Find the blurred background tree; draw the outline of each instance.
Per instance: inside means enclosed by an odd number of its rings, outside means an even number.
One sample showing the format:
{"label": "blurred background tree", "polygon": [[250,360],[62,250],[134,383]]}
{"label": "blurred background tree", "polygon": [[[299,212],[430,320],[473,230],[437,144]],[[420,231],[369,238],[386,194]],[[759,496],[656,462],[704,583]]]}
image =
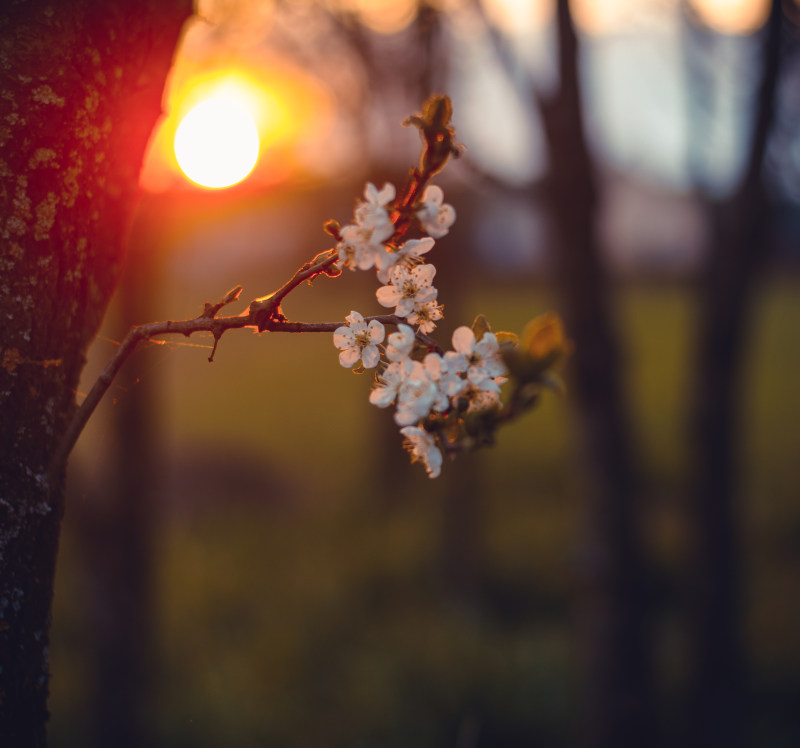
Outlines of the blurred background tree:
{"label": "blurred background tree", "polygon": [[741,545],[740,483],[743,477],[738,468],[741,445],[741,406],[743,390],[743,367],[750,349],[748,340],[757,288],[775,243],[768,233],[774,224],[775,203],[766,181],[766,155],[776,119],[778,86],[785,57],[793,51],[784,35],[784,13],[781,0],[772,0],[760,46],[753,51],[752,75],[742,77],[752,90],[753,108],[749,139],[743,149],[743,171],[736,184],[725,196],[700,195],[709,216],[710,233],[698,280],[698,313],[694,360],[696,381],[690,400],[689,438],[692,450],[687,500],[692,522],[691,584],[692,592],[688,744],[699,746],[715,742],[732,746],[749,744],[749,707],[742,611],[743,563]]}

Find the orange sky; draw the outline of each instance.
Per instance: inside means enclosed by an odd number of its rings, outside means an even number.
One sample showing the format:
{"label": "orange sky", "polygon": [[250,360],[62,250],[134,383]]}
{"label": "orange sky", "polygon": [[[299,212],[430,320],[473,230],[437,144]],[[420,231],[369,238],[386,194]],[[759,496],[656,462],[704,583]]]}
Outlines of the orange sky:
{"label": "orange sky", "polygon": [[[166,117],[156,131],[143,171],[142,184],[149,190],[158,191],[187,185],[174,157],[172,142],[181,117],[200,101],[223,86],[236,91],[253,111],[261,142],[261,157],[249,180],[258,185],[279,183],[300,166],[297,161],[302,153],[320,152],[320,145],[332,124],[334,99],[319,81],[265,51],[262,41],[272,22],[272,3],[267,0],[199,0],[199,16],[190,26],[178,52],[165,97]],[[632,31],[649,26],[674,22],[681,0],[571,0],[576,21],[585,32],[599,34]],[[748,33],[764,23],[770,0],[688,0],[702,21],[724,33]],[[521,34],[550,22],[554,0],[482,0],[490,19],[508,33]],[[390,33],[404,27],[412,18],[417,0],[334,0],[362,16],[362,20],[378,32]],[[441,9],[457,10],[466,0],[436,0]]]}
{"label": "orange sky", "polygon": [[144,188],[156,192],[188,185],[174,156],[173,143],[175,132],[182,118],[203,99],[221,93],[237,99],[253,115],[261,144],[261,156],[249,179],[254,185],[277,184],[303,165],[297,161],[328,131],[332,111],[332,98],[319,81],[257,45],[225,44],[225,38],[214,35],[215,27],[207,21],[198,18],[191,23],[182,41],[169,77],[164,97],[165,116],[154,132],[140,181]]}

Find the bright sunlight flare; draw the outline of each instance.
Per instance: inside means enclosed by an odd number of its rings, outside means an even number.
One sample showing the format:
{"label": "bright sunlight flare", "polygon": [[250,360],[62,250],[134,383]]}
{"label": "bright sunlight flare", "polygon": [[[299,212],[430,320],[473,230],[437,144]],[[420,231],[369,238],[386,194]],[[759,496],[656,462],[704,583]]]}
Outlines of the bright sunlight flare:
{"label": "bright sunlight flare", "polygon": [[252,171],[258,159],[260,147],[258,132],[253,118],[246,108],[234,98],[221,95],[216,95],[201,101],[184,116],[175,132],[174,145],[175,156],[181,169],[190,180],[206,188],[224,188],[240,182]]}

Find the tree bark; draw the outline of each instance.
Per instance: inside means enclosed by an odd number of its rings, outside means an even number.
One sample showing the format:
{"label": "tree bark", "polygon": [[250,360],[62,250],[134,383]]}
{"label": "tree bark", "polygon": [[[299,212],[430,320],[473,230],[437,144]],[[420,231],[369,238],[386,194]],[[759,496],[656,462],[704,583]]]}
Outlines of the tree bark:
{"label": "tree bark", "polygon": [[191,12],[190,0],[151,0],[109,3],[89,0],[55,3],[32,0],[15,4],[0,15],[0,314],[3,324],[0,348],[0,563],[0,745],[43,746],[46,741],[49,621],[59,532],[63,510],[63,470],[53,486],[45,478],[52,453],[75,407],[75,393],[87,346],[97,330],[119,273],[127,230],[137,197],[139,171],[147,140],[160,111],[162,90],[181,28]]}
{"label": "tree bark", "polygon": [[722,202],[711,205],[712,241],[698,287],[700,301],[695,358],[697,370],[689,424],[692,461],[689,492],[692,537],[691,578],[689,723],[686,745],[736,747],[747,743],[745,658],[742,625],[741,574],[742,561],[739,534],[737,475],[739,439],[739,411],[742,365],[754,292],[766,257],[769,205],[762,174],[768,138],[773,124],[779,67],[782,12],[780,0],[773,0],[764,40],[763,65],[753,135],[744,175],[737,189]]}
{"label": "tree bark", "polygon": [[571,362],[570,400],[574,403],[580,440],[581,498],[585,512],[578,573],[578,617],[584,673],[582,744],[594,748],[657,746],[660,740],[656,729],[645,565],[637,525],[639,491],[631,427],[623,381],[620,348],[612,318],[608,279],[596,235],[596,180],[583,126],[578,65],[578,42],[567,0],[559,0],[557,14],[559,49],[560,85],[553,97],[540,102],[550,162],[546,194],[558,239],[552,262],[562,302],[565,326],[576,347]]}

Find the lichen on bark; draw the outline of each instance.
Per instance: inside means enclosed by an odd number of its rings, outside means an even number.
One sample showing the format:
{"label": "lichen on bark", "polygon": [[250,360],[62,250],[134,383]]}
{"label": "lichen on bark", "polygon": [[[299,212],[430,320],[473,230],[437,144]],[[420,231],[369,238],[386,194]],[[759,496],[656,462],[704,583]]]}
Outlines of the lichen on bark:
{"label": "lichen on bark", "polygon": [[75,392],[89,342],[96,332],[121,269],[126,233],[136,204],[138,175],[149,134],[160,113],[163,87],[183,24],[191,12],[191,0],[147,0],[143,2],[80,0],[56,3],[26,0],[0,13],[0,376],[0,676],[0,745],[44,745],[48,672],[48,631],[55,561],[63,504],[63,475],[51,486],[42,479],[59,436],[75,407]]}

